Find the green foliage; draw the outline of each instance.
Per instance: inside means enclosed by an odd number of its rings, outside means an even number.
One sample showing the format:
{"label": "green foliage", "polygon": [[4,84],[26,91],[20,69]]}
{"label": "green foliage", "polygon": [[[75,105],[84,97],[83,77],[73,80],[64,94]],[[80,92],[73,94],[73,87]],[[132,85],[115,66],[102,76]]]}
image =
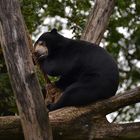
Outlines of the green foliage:
{"label": "green foliage", "polygon": [[[111,17],[107,31],[104,37],[105,47],[114,57],[118,63],[120,71],[120,89],[126,90],[127,89],[133,88],[139,84],[140,74],[140,58],[140,4],[140,0],[128,0],[130,1],[122,0],[117,0],[114,12]],[[29,32],[35,36],[40,33],[40,27],[42,26],[49,30],[54,27],[61,31],[64,27],[65,29],[72,30],[74,38],[80,38],[81,35],[86,23],[90,9],[93,4],[92,0],[33,0],[20,0],[21,8],[23,16],[24,16],[25,22],[28,28]],[[4,112],[1,108],[3,108],[8,111],[12,109],[14,105],[13,104],[14,100],[12,90],[8,80],[7,73],[2,54],[0,49],[0,108],[0,112],[3,116]],[[136,116],[131,110],[131,115],[127,111],[133,108],[131,107],[124,110],[125,114],[132,117],[126,117],[126,120],[132,120],[140,114],[135,112]],[[45,81],[41,73],[38,72],[40,84],[44,86]],[[117,120],[125,120],[125,117],[120,115]],[[46,18],[49,22],[43,22]],[[66,19],[65,20],[64,26],[62,19]]]}
{"label": "green foliage", "polygon": [[42,15],[40,12],[41,11],[39,10],[44,8],[44,5],[46,5],[46,1],[42,0],[31,0],[33,1],[29,0],[20,0],[22,13],[24,17],[24,19],[30,33],[31,33],[36,30],[37,27],[41,24],[42,24],[43,20]]}
{"label": "green foliage", "polygon": [[[140,5],[140,1],[138,0],[128,0],[130,1],[118,0],[120,1],[116,1],[116,6],[113,14],[110,20],[110,22],[108,28],[108,33],[106,37],[105,35],[105,40],[107,43],[106,49],[115,56],[116,60],[118,61],[118,65],[120,70],[120,79],[121,83],[120,84],[120,88],[123,88],[124,90],[128,89],[133,88],[140,84],[140,35],[139,37],[140,31],[140,9],[138,8]],[[135,106],[129,106],[129,107],[121,109],[120,113],[116,116],[115,121],[128,121],[133,120],[140,115],[140,113],[136,111],[136,110]]]}
{"label": "green foliage", "polygon": [[10,82],[7,71],[6,66],[4,62],[4,60],[1,48],[0,46],[0,116],[7,115],[13,115],[15,111],[16,113],[17,111],[15,101],[13,94],[13,93]]}
{"label": "green foliage", "polygon": [[17,111],[15,101],[12,90],[10,83],[9,78],[7,73],[0,73],[0,116],[7,115],[13,115],[15,111],[16,113]]}
{"label": "green foliage", "polygon": [[[140,31],[139,18],[140,14],[139,10],[136,6],[140,4],[140,1],[134,0],[125,1],[123,0],[119,0],[118,2],[117,0],[115,11],[110,20],[110,22],[108,28],[108,34],[105,38],[108,43],[108,44],[106,47],[108,51],[113,52],[116,58],[119,59],[120,56],[120,54],[123,59],[119,63],[120,72],[122,75],[126,75],[126,77],[121,77],[123,78],[122,82],[126,80],[127,78],[130,82],[131,81],[126,87],[127,89],[130,88],[135,85],[135,86],[139,83],[140,67],[138,64],[138,62],[140,59],[140,35],[139,37]],[[118,30],[118,27],[121,27],[123,31]],[[115,49],[117,45],[117,51],[115,51],[116,49]],[[124,63],[125,60],[125,65]]]}
{"label": "green foliage", "polygon": [[[23,14],[26,24],[30,33],[34,33],[32,32],[36,31],[37,27],[44,24],[43,22],[45,18],[52,18],[59,17],[67,19],[66,28],[68,29],[72,29],[75,37],[77,38],[80,37],[82,29],[84,28],[87,17],[89,10],[91,7],[91,2],[88,0],[65,0],[45,0],[47,1],[41,0],[32,0],[34,1],[26,0],[22,0],[21,3],[22,14]],[[60,30],[63,28],[61,19],[55,19],[55,23],[47,24],[45,24],[46,28],[47,26],[50,30],[53,26]]]}

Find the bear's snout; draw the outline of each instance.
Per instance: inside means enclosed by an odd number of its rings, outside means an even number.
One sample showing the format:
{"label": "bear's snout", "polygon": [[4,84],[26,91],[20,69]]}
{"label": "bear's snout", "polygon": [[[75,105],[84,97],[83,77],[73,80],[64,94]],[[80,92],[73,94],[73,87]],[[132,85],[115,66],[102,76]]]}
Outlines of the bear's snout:
{"label": "bear's snout", "polygon": [[46,57],[48,54],[48,50],[44,43],[42,41],[38,41],[40,42],[35,43],[34,48],[34,54],[37,59],[40,59]]}

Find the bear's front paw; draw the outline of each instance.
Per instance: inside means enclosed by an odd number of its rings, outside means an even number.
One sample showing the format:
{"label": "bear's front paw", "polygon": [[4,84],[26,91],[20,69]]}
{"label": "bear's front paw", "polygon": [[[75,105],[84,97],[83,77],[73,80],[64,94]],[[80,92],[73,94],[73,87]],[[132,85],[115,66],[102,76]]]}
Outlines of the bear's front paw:
{"label": "bear's front paw", "polygon": [[53,111],[54,110],[54,106],[51,102],[51,104],[48,104],[47,107],[49,111]]}

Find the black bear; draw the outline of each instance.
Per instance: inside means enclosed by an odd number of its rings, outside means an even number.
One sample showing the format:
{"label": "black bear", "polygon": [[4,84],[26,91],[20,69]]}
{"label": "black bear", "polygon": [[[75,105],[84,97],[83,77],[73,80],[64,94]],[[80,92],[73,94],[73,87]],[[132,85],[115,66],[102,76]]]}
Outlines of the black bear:
{"label": "black bear", "polygon": [[60,78],[56,83],[57,87],[63,90],[63,93],[57,103],[52,104],[48,105],[48,109],[51,111],[67,106],[82,106],[87,105],[98,100],[105,99],[115,95],[118,85],[119,77],[117,65],[112,57],[102,48],[94,44],[85,41],[79,40],[75,40],[66,38],[59,34],[55,28],[49,32],[43,33],[35,43],[34,48],[35,46],[35,54],[38,60],[41,70],[46,74],[53,76],[59,76]]}

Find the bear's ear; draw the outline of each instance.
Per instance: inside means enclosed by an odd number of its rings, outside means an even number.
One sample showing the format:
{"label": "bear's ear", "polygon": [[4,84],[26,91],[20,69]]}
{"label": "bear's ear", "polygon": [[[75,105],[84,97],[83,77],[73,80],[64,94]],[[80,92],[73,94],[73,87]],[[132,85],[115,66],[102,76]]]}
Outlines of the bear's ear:
{"label": "bear's ear", "polygon": [[51,33],[56,34],[57,33],[57,29],[55,28],[51,30]]}

